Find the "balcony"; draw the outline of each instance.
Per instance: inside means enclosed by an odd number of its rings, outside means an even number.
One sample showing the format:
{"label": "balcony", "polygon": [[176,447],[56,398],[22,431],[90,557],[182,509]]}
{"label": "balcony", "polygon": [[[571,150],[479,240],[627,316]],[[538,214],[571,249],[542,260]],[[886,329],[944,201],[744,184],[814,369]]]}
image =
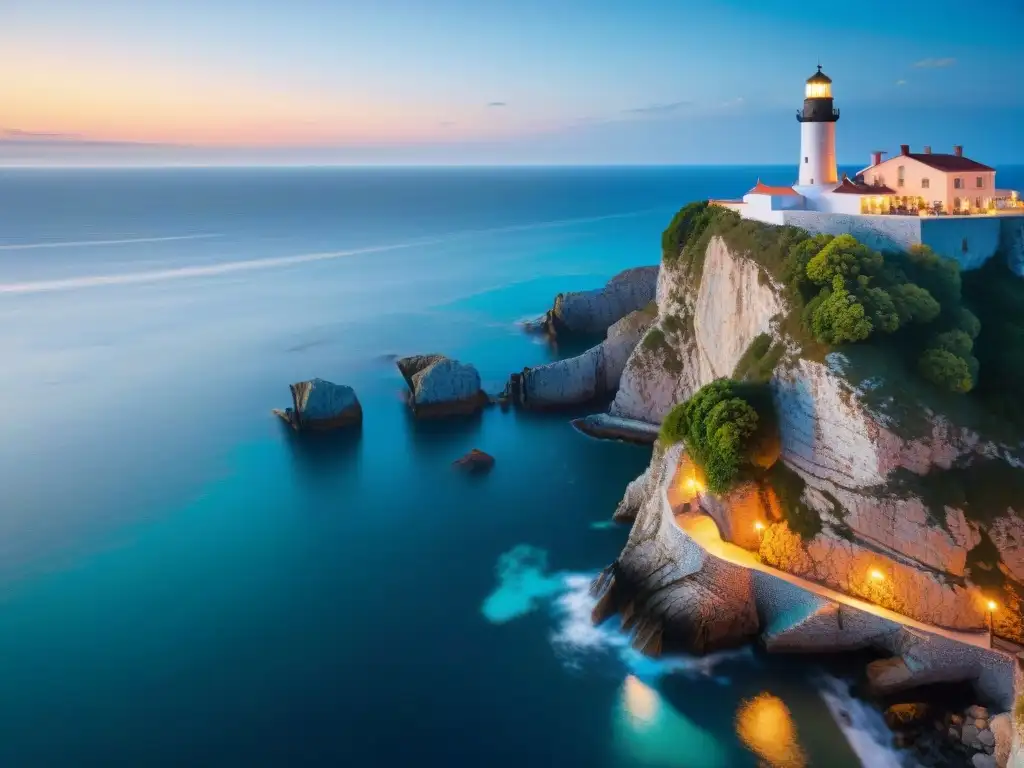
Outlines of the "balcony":
{"label": "balcony", "polygon": [[823,110],[813,110],[811,115],[805,115],[803,110],[796,110],[796,116],[798,122],[835,122],[839,120],[840,116],[840,109],[834,108],[829,111]]}

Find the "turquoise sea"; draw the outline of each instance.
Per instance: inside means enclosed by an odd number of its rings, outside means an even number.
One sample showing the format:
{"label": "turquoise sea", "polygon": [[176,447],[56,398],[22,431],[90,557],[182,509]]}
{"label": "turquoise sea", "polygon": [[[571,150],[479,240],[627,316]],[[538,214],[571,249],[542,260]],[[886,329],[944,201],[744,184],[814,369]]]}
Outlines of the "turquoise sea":
{"label": "turquoise sea", "polygon": [[[622,268],[658,262],[661,232],[675,210],[693,198],[739,195],[757,179],[785,182],[790,169],[770,168],[526,169],[241,169],[1,171],[0,186],[0,397],[5,405],[0,460],[0,761],[4,766],[547,766],[720,766],[860,764],[821,696],[824,683],[812,666],[744,651],[702,659],[642,660],[612,626],[590,628],[586,582],[618,553],[628,531],[606,524],[624,488],[647,465],[649,449],[587,439],[572,430],[565,415],[528,415],[491,409],[476,419],[414,424],[406,410],[392,355],[439,351],[477,365],[489,390],[499,390],[510,372],[563,355],[521,332],[516,322],[544,311],[559,291],[597,287]],[[331,441],[296,441],[269,413],[289,403],[288,383],[315,376],[354,385],[366,411],[362,434]],[[844,698],[857,727],[846,733],[884,765],[896,758],[881,745],[876,712]],[[449,464],[474,446],[496,456],[496,468],[483,479],[459,475]],[[791,736],[797,762],[779,762],[758,739],[780,728]]]}

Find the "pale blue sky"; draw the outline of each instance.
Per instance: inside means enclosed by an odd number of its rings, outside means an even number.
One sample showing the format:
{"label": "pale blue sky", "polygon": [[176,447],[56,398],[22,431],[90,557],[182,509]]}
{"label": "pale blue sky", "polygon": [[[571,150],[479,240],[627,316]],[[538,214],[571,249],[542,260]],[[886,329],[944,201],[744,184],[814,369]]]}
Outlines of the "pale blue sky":
{"label": "pale blue sky", "polygon": [[893,150],[899,143],[930,144],[937,150],[962,142],[973,157],[992,162],[1024,162],[1024,110],[1020,33],[1024,25],[1024,2],[992,0],[983,9],[950,0],[839,3],[766,0],[638,0],[615,2],[572,0],[413,0],[167,1],[141,0],[6,0],[0,35],[0,162],[96,162],[787,163],[797,152],[799,129],[793,116],[818,57],[835,81],[840,161],[857,163],[873,148]]}

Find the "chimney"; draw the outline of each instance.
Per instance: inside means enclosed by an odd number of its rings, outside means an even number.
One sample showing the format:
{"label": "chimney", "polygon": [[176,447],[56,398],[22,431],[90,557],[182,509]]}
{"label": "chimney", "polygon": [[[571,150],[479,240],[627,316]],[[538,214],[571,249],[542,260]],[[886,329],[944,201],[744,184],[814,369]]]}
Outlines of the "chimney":
{"label": "chimney", "polygon": [[955,156],[959,157],[963,157],[963,145],[954,145],[954,152]]}
{"label": "chimney", "polygon": [[900,151],[902,156],[906,156],[910,154],[910,146],[906,144],[902,144],[900,147]]}
{"label": "chimney", "polygon": [[872,159],[871,166],[877,166],[882,162],[881,158],[882,158],[883,151],[873,151],[872,154]]}
{"label": "chimney", "polygon": [[925,146],[924,149],[924,154],[928,155],[932,154],[932,151],[931,146]]}

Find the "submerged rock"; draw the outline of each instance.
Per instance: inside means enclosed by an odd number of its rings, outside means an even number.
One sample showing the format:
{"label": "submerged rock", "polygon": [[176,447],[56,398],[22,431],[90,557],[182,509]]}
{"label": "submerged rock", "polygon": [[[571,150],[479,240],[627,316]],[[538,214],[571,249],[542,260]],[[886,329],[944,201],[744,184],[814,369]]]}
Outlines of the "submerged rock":
{"label": "submerged rock", "polygon": [[361,425],[363,416],[362,408],[354,390],[350,386],[337,384],[318,378],[290,385],[294,407],[283,410],[276,409],[272,411],[296,430],[307,430],[322,431]]}
{"label": "submerged rock", "polygon": [[583,434],[600,439],[609,439],[642,444],[653,444],[658,438],[658,427],[644,422],[618,418],[605,413],[599,413],[572,420],[572,425]]}
{"label": "submerged rock", "polygon": [[494,457],[476,448],[474,448],[458,460],[453,462],[453,466],[462,469],[471,473],[481,473],[489,471],[493,468],[495,461]]}
{"label": "submerged rock", "polygon": [[473,365],[464,364],[440,354],[432,354],[400,358],[396,364],[410,388],[410,404],[416,417],[433,417],[475,413],[489,401],[482,390],[479,374]]}
{"label": "submerged rock", "polygon": [[603,288],[592,290],[559,294],[555,299],[553,308],[538,320],[526,324],[527,330],[536,332],[542,330],[551,335],[566,334],[586,335],[603,333],[615,323],[631,312],[642,309],[654,301],[658,278],[659,266],[631,268],[614,276]]}

